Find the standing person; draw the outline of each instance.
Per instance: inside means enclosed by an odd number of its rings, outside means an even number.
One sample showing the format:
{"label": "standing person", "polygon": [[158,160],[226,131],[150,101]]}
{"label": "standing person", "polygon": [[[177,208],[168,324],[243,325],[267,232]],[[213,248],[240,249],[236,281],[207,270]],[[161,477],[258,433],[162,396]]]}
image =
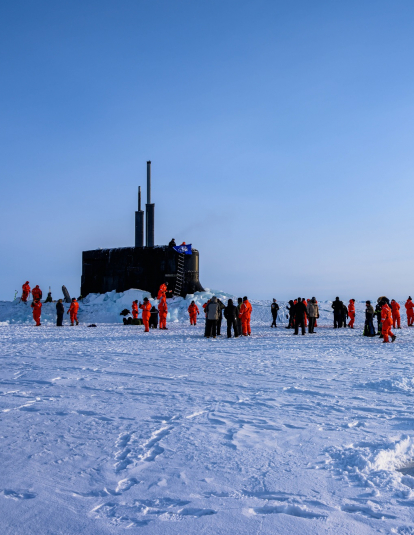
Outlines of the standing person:
{"label": "standing person", "polygon": [[277,315],[279,310],[279,306],[275,298],[273,298],[273,301],[271,305],[271,312],[273,320],[271,325],[272,329],[273,327],[277,328],[277,323],[276,325],[277,319]]}
{"label": "standing person", "polygon": [[374,316],[375,314],[373,306],[372,306],[370,300],[366,301],[366,305],[365,318],[366,316],[364,335],[372,337],[376,335],[375,330],[373,323]]}
{"label": "standing person", "polygon": [[397,337],[392,333],[391,329],[392,323],[392,314],[391,309],[388,304],[384,301],[382,301],[381,319],[382,325],[382,334],[384,339],[382,343],[389,343],[389,337],[390,335],[393,343]]}
{"label": "standing person", "polygon": [[79,310],[79,304],[76,299],[77,298],[72,298],[72,301],[70,307],[67,312],[67,314],[71,314],[70,315],[71,326],[74,326],[74,322],[76,322],[76,325],[79,325],[79,322],[77,318],[78,308]]}
{"label": "standing person", "polygon": [[139,315],[138,308],[138,300],[134,300],[132,304],[132,315],[133,319],[138,319],[138,313]]}
{"label": "standing person", "polygon": [[299,327],[301,327],[302,331],[302,335],[305,335],[305,328],[304,319],[306,308],[305,304],[303,303],[301,298],[298,298],[296,303],[294,306],[294,314],[295,330],[294,335],[298,335],[299,333]]}
{"label": "standing person", "polygon": [[287,328],[286,326],[287,329],[294,328],[294,302],[293,300],[289,300],[289,306],[286,306],[287,311],[288,309],[289,317],[289,322]]}
{"label": "standing person", "polygon": [[41,311],[42,305],[41,301],[37,299],[32,302],[31,306],[33,309],[33,318],[36,322],[36,326],[41,326],[40,320],[41,316]]}
{"label": "standing person", "polygon": [[220,307],[218,302],[216,296],[213,296],[209,302],[206,307],[206,320],[207,326],[206,330],[205,337],[209,338],[211,336],[216,339],[217,322],[220,314]]}
{"label": "standing person", "polygon": [[237,327],[239,335],[239,336],[242,335],[242,324],[240,316],[240,311],[243,301],[241,297],[238,298],[237,311]]}
{"label": "standing person", "polygon": [[63,326],[64,309],[63,300],[61,299],[59,299],[56,305],[57,321],[56,325],[59,326]]}
{"label": "standing person", "polygon": [[355,314],[355,299],[351,299],[349,300],[348,311],[348,316],[350,319],[350,321],[348,327],[352,328],[353,329],[354,328]]}
{"label": "standing person", "polygon": [[332,303],[332,307],[334,315],[334,328],[340,328],[342,325],[342,321],[343,303],[344,302],[340,301],[339,297],[336,297],[335,301]]}
{"label": "standing person", "polygon": [[240,308],[239,317],[241,319],[242,327],[242,332],[244,336],[251,336],[251,328],[250,324],[252,309],[252,307],[246,295],[243,298],[243,302]]}
{"label": "standing person", "polygon": [[346,305],[344,304],[343,303],[342,312],[342,325],[345,329],[347,327],[348,309]]}
{"label": "standing person", "polygon": [[143,310],[142,315],[143,325],[144,323],[145,328],[144,332],[149,332],[149,321],[151,313],[151,305],[147,297],[145,297],[144,300],[143,304],[139,304],[139,308]]}
{"label": "standing person", "polygon": [[154,306],[153,305],[150,311],[149,328],[153,328],[157,329],[158,327],[158,317],[159,313],[156,307]]}
{"label": "standing person", "polygon": [[239,335],[237,324],[238,314],[237,309],[238,307],[233,304],[233,300],[229,298],[227,307],[224,310],[224,316],[227,321],[227,338],[231,338],[231,330],[233,326],[234,336],[236,339]]}
{"label": "standing person", "polygon": [[205,317],[205,331],[204,336],[207,337],[208,322],[207,321],[207,307],[211,300],[209,299],[208,298],[207,302],[202,305],[204,311]]}
{"label": "standing person", "polygon": [[195,305],[195,301],[192,301],[189,307],[188,306],[188,310],[190,318],[190,325],[194,325],[195,326],[197,322],[197,315],[199,315],[199,310],[196,304]]}
{"label": "standing person", "polygon": [[221,336],[221,327],[223,316],[223,311],[226,307],[225,306],[220,299],[217,299],[217,301],[219,305],[219,317],[217,323],[217,336]]}
{"label": "standing person", "polygon": [[315,333],[314,329],[316,321],[316,320],[319,316],[319,310],[317,302],[315,297],[311,297],[313,298],[307,302],[307,314],[309,318],[309,324],[308,333],[311,334]]}
{"label": "standing person", "polygon": [[382,331],[381,314],[382,306],[378,300],[377,302],[374,315],[377,316],[377,329],[378,331],[377,333],[381,339],[382,337]]}
{"label": "standing person", "polygon": [[393,328],[395,329],[397,324],[397,329],[401,329],[401,322],[400,311],[400,304],[393,299],[391,301],[391,305],[393,324]]}
{"label": "standing person", "polygon": [[409,327],[413,326],[414,320],[414,312],[413,310],[414,304],[413,304],[411,296],[409,296],[405,304],[406,311],[407,315],[407,323],[408,327]]}
{"label": "standing person", "polygon": [[[304,322],[305,328],[307,327],[308,323],[307,314],[307,310],[304,315]],[[308,301],[304,298],[302,298],[302,302],[303,302],[306,308],[307,308]]]}
{"label": "standing person", "polygon": [[29,283],[29,281],[26,281],[22,286],[22,292],[21,301],[26,303],[31,290]]}
{"label": "standing person", "polygon": [[161,300],[158,306],[159,316],[160,321],[159,328],[162,330],[168,330],[166,324],[168,309],[167,301],[165,295]]}
{"label": "standing person", "polygon": [[158,292],[157,299],[160,300],[164,295],[164,298],[167,290],[168,284],[168,282],[164,282],[166,283],[161,284]]}
{"label": "standing person", "polygon": [[41,300],[42,298],[42,292],[38,285],[37,285],[33,288],[32,292],[32,296],[34,300]]}
{"label": "standing person", "polygon": [[[317,327],[318,326],[317,321],[317,320],[319,317],[319,307],[318,309],[318,315],[316,319],[315,317],[315,322],[314,327]],[[318,301],[316,299],[315,301],[316,305],[318,305]]]}

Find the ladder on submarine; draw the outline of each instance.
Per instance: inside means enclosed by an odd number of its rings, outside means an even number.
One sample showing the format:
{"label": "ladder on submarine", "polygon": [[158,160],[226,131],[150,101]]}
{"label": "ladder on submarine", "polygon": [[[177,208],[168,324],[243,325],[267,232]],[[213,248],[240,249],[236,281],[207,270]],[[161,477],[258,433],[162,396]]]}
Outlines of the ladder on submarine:
{"label": "ladder on submarine", "polygon": [[185,253],[179,253],[178,257],[177,274],[176,282],[174,291],[173,295],[176,296],[181,296],[182,284],[183,286],[184,278],[184,269]]}

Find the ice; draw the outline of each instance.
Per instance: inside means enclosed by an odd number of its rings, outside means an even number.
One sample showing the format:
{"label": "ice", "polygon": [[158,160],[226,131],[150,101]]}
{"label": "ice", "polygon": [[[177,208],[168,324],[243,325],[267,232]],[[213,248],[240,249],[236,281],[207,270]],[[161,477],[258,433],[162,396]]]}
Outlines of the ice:
{"label": "ice", "polygon": [[[43,305],[42,328],[33,326],[30,305],[17,302],[0,302],[0,436],[1,440],[0,533],[19,535],[51,533],[113,534],[127,532],[149,534],[324,534],[414,533],[414,413],[413,330],[403,325],[394,344],[383,345],[379,339],[362,337],[364,303],[358,303],[356,329],[333,329],[330,302],[321,302],[320,326],[314,336],[291,336],[282,302],[278,329],[271,329],[270,301],[253,301],[253,337],[234,339],[220,337],[214,342],[203,337],[204,321],[201,305],[214,294],[227,303],[229,293],[208,291],[169,301],[168,331],[143,332],[143,326],[123,326],[120,311],[149,294],[138,289],[127,292],[88,296],[80,305],[80,327],[70,327],[66,315],[64,328],[55,328],[55,303]],[[193,298],[202,311],[196,328],[189,325],[187,308]],[[96,329],[86,328],[91,322],[98,324]]]}

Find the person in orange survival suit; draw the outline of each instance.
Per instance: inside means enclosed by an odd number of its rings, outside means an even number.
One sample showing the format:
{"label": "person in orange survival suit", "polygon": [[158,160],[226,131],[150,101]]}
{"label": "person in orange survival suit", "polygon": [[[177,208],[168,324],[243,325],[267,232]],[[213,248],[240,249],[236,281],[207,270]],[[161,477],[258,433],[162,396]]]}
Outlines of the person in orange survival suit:
{"label": "person in orange survival suit", "polygon": [[76,299],[77,298],[72,298],[72,301],[70,306],[67,312],[67,314],[71,314],[70,315],[71,326],[73,326],[76,321],[76,325],[79,325],[79,322],[77,318],[78,308],[79,310],[79,304]]}
{"label": "person in orange survival suit", "polygon": [[[304,315],[304,322],[306,328],[308,324],[307,316],[307,312],[305,312]],[[305,305],[307,308],[308,301],[304,298],[302,298],[302,301]]]}
{"label": "person in orange survival suit", "polygon": [[406,311],[407,315],[407,323],[409,327],[412,326],[413,326],[414,320],[414,312],[413,310],[414,304],[413,304],[411,296],[409,296],[405,304]]}
{"label": "person in orange survival suit", "polygon": [[32,293],[32,295],[34,300],[40,300],[42,297],[42,292],[38,285],[37,285],[33,288]]}
{"label": "person in orange survival suit", "polygon": [[168,282],[162,284],[161,285],[158,292],[157,299],[160,300],[165,294],[167,290]]}
{"label": "person in orange survival suit", "polygon": [[159,328],[167,331],[166,322],[168,310],[168,307],[165,295],[161,300],[158,306],[159,316]]}
{"label": "person in orange survival suit", "polygon": [[355,314],[355,299],[351,299],[349,300],[348,311],[348,315],[350,319],[350,323],[349,321],[348,327],[353,329],[354,328]]}
{"label": "person in orange survival suit", "polygon": [[137,319],[138,317],[138,300],[134,300],[132,304],[132,313],[133,319]]}
{"label": "person in orange survival suit", "polygon": [[242,325],[242,332],[244,336],[251,335],[250,321],[251,317],[252,307],[246,296],[244,297],[243,298],[243,302],[240,309],[239,318],[241,319]]}
{"label": "person in orange survival suit", "polygon": [[391,309],[385,301],[382,302],[381,317],[382,327],[383,343],[389,343],[389,337],[390,335],[393,343],[397,337],[392,333],[391,329],[392,323],[392,314]]}
{"label": "person in orange survival suit", "polygon": [[149,321],[151,313],[151,305],[147,297],[145,297],[144,300],[143,304],[139,304],[139,308],[143,310],[142,315],[142,319],[145,327],[145,331],[143,332],[149,332]]}
{"label": "person in orange survival suit", "polygon": [[400,304],[393,299],[391,301],[391,305],[393,324],[393,328],[395,329],[397,324],[397,329],[401,329],[401,318],[399,310],[400,310]]}
{"label": "person in orange survival suit", "polygon": [[197,316],[200,313],[198,308],[194,301],[193,300],[188,308],[188,310],[190,318],[190,325],[196,325],[197,321]]}
{"label": "person in orange survival suit", "polygon": [[36,322],[36,326],[40,326],[41,325],[40,321],[42,304],[39,299],[35,299],[32,303],[31,306],[33,309],[33,318]]}
{"label": "person in orange survival suit", "polygon": [[22,285],[22,294],[21,301],[23,302],[27,302],[28,297],[30,293],[30,288],[29,281],[26,281],[26,283]]}

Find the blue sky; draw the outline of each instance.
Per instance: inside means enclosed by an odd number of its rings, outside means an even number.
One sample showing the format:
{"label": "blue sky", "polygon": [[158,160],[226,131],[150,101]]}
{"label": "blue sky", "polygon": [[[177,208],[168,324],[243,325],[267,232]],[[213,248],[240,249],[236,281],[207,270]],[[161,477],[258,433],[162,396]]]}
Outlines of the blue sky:
{"label": "blue sky", "polygon": [[12,1],[0,5],[0,162],[0,299],[10,299],[26,280],[60,296],[60,286],[65,283],[73,295],[79,293],[82,250],[133,245],[137,186],[142,184],[145,196],[146,161],[151,158],[156,215],[155,242],[161,245],[173,238],[190,242],[200,251],[200,280],[204,286],[254,298],[336,297],[363,299],[386,295],[400,299],[413,292],[414,94],[414,2],[410,1],[199,1]]}

